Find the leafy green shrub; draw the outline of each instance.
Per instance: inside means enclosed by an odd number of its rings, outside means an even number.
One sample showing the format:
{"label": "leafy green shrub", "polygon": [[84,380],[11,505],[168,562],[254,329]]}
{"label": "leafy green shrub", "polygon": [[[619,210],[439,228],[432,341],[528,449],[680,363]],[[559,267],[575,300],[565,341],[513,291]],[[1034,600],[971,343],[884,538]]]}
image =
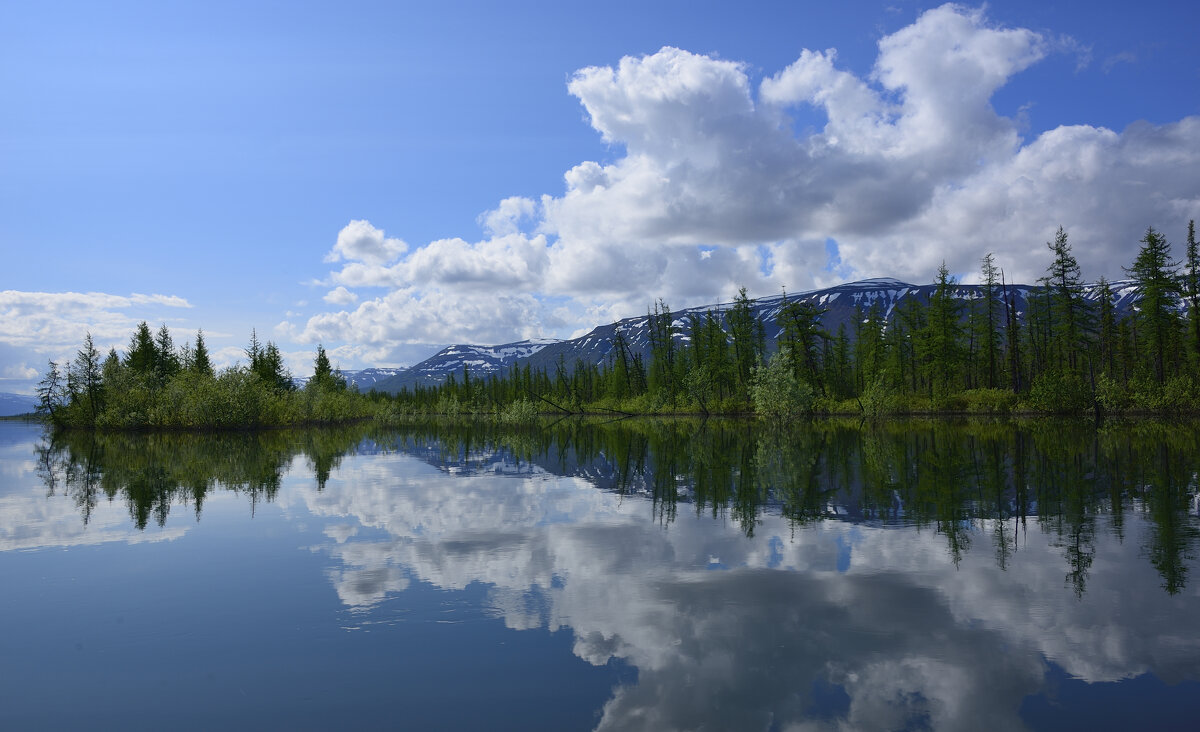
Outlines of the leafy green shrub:
{"label": "leafy green shrub", "polygon": [[507,405],[497,416],[498,421],[505,424],[530,424],[536,422],[539,416],[538,408],[533,402],[525,398],[521,398]]}
{"label": "leafy green shrub", "polygon": [[901,412],[901,394],[893,387],[886,382],[883,376],[879,376],[866,387],[859,399],[863,415],[874,417]]}
{"label": "leafy green shrub", "polygon": [[1120,412],[1126,410],[1130,405],[1130,395],[1128,390],[1106,374],[1101,374],[1096,381],[1096,402],[1104,412]]}
{"label": "leafy green shrub", "polygon": [[1039,375],[1032,383],[1028,399],[1029,406],[1035,410],[1050,413],[1079,413],[1093,408],[1095,403],[1094,397],[1089,386],[1079,374],[1071,372],[1050,371]]}
{"label": "leafy green shrub", "polygon": [[969,413],[988,414],[1007,414],[1011,412],[1017,401],[1016,395],[1009,391],[1001,389],[974,389],[962,392],[959,396],[963,403],[964,411]]}
{"label": "leafy green shrub", "polygon": [[760,418],[772,420],[782,420],[798,414],[811,412],[814,398],[812,387],[806,383],[798,381],[792,372],[787,356],[787,349],[784,348],[772,356],[767,365],[755,367],[750,386],[750,397],[755,412]]}

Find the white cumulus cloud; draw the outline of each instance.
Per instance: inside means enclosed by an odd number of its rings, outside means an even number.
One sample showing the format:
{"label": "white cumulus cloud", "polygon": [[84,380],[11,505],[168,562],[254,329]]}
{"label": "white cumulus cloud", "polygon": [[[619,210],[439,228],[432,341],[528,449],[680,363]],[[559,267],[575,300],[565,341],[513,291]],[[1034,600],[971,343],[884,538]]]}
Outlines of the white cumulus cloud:
{"label": "white cumulus cloud", "polygon": [[1087,277],[1120,276],[1149,224],[1178,240],[1188,219],[1200,217],[1200,117],[1161,124],[1138,122],[1121,131],[1086,125],[1056,127],[1025,140],[1022,120],[997,113],[991,98],[1015,76],[1052,53],[1080,54],[1085,45],[1067,37],[996,25],[983,10],[948,4],[922,13],[912,24],[881,38],[871,71],[860,75],[840,65],[836,49],[805,50],[786,68],[757,74],[747,64],[673,48],[577,71],[566,85],[614,156],[609,162],[582,161],[564,173],[564,192],[535,199],[510,196],[479,218],[485,239],[445,238],[411,249],[366,221],[352,221],[340,233],[328,259],[345,263],[330,278],[339,287],[383,287],[389,292],[341,312],[314,315],[301,331],[307,339],[362,342],[382,353],[403,343],[504,342],[531,335],[565,335],[607,319],[642,313],[659,296],[676,308],[725,300],[742,284],[758,296],[831,284],[844,278],[890,276],[928,283],[943,259],[953,272],[974,273],[983,254],[992,251],[1010,281],[1033,281],[1050,261],[1045,244],[1059,225],[1066,227]]}

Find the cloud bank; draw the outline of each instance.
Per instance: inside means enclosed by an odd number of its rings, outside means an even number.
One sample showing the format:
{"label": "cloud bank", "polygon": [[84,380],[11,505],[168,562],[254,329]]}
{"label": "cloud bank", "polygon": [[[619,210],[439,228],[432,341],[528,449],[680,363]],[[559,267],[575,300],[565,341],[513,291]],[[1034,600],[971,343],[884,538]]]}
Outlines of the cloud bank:
{"label": "cloud bank", "polygon": [[137,324],[143,319],[153,322],[159,321],[166,309],[189,309],[193,306],[183,298],[171,295],[133,293],[127,296],[95,292],[86,293],[68,292],[56,293],[0,290],[0,344],[20,350],[20,357],[27,358],[33,356],[42,359],[34,363],[21,362],[7,367],[7,377],[20,381],[29,380],[44,370],[47,358],[65,363],[73,357],[89,331],[98,349],[105,351],[111,347],[123,348]]}
{"label": "cloud bank", "polygon": [[657,297],[677,308],[725,300],[742,284],[757,295],[824,286],[850,277],[891,276],[927,283],[941,262],[970,279],[984,253],[993,252],[1010,281],[1033,281],[1050,261],[1045,245],[1060,224],[1068,230],[1086,277],[1119,276],[1149,224],[1180,240],[1188,219],[1200,217],[1200,117],[1159,125],[1141,122],[1120,131],[1086,125],[1061,126],[1024,140],[1020,120],[999,114],[990,100],[1013,77],[1048,56],[1079,45],[1026,29],[997,27],[982,10],[950,4],[925,12],[911,25],[881,39],[873,68],[862,77],[839,66],[836,49],[803,51],[795,62],[756,81],[748,65],[673,48],[575,72],[567,86],[615,157],[611,162],[584,161],[565,172],[563,194],[508,198],[480,217],[483,239],[447,238],[413,248],[366,221],[352,221],[340,233],[326,261],[342,264],[329,275],[326,301],[349,308],[287,326],[302,342],[358,342],[379,358],[404,343],[507,342],[536,335],[568,335],[606,320],[641,313]]}

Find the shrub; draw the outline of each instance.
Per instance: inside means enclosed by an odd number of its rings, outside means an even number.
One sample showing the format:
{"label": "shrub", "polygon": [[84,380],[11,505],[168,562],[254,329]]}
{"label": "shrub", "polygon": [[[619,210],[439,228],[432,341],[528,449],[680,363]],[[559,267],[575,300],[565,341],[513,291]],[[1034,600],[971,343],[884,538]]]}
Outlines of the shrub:
{"label": "shrub", "polygon": [[814,394],[811,386],[796,379],[790,368],[787,357],[787,349],[784,348],[772,356],[769,362],[763,366],[755,367],[750,386],[750,397],[755,413],[761,418],[773,420],[782,420],[798,414],[810,412],[813,406]]}

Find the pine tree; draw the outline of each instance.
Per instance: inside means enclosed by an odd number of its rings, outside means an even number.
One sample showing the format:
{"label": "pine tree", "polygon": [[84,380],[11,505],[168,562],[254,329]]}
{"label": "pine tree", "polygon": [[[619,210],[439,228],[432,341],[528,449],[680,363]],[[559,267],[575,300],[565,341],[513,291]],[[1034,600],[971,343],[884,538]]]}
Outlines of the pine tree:
{"label": "pine tree", "polygon": [[1118,336],[1112,290],[1106,278],[1101,277],[1097,289],[1097,295],[1099,312],[1098,321],[1098,351],[1101,373],[1112,375],[1116,369],[1117,340]]}
{"label": "pine tree", "polygon": [[95,424],[96,417],[102,406],[102,379],[99,353],[95,347],[89,331],[85,337],[84,343],[75,358],[72,371],[78,392],[78,397],[86,406],[90,419],[90,423]]}
{"label": "pine tree", "polygon": [[1054,242],[1046,244],[1055,256],[1045,276],[1040,280],[1048,290],[1050,304],[1049,312],[1050,350],[1049,358],[1052,365],[1059,370],[1079,371],[1081,367],[1081,354],[1086,348],[1085,335],[1089,328],[1090,314],[1083,292],[1080,267],[1072,253],[1066,231],[1060,226],[1057,231]]}
{"label": "pine tree", "polygon": [[39,383],[36,392],[38,399],[37,413],[47,416],[53,423],[58,421],[57,410],[63,406],[66,395],[65,375],[59,370],[58,364],[51,359],[48,363],[48,369],[45,375]]}
{"label": "pine tree", "polygon": [[1190,220],[1188,226],[1183,291],[1188,303],[1189,332],[1192,357],[1200,362],[1200,250],[1195,235],[1195,220]]}
{"label": "pine tree", "polygon": [[668,306],[660,299],[655,303],[653,312],[647,312],[647,318],[651,355],[649,384],[652,392],[662,394],[674,405],[678,388],[677,377],[677,354],[675,341],[676,329],[673,323],[673,316]]}
{"label": "pine tree", "polygon": [[130,345],[126,355],[125,363],[134,373],[144,378],[153,377],[156,371],[158,360],[158,354],[155,341],[146,322],[142,321],[137,327],[131,339]]}
{"label": "pine tree", "polygon": [[762,322],[753,312],[755,301],[747,296],[746,287],[741,287],[728,316],[728,322],[732,343],[739,398],[748,399],[747,392],[754,368],[761,364],[765,345],[765,330]]}
{"label": "pine tree", "polygon": [[165,383],[180,371],[181,365],[178,355],[175,350],[173,340],[166,325],[162,324],[158,332],[155,342],[156,361],[155,366],[155,374],[160,384]]}
{"label": "pine tree", "polygon": [[783,302],[778,317],[781,328],[780,339],[781,347],[787,347],[794,376],[800,381],[815,386],[820,393],[825,393],[824,383],[821,377],[820,358],[823,342],[830,340],[830,336],[821,325],[821,318],[829,310],[803,298]]}
{"label": "pine tree", "polygon": [[1022,360],[1020,352],[1020,325],[1018,320],[1015,294],[1010,297],[1009,288],[1005,280],[1003,270],[1001,270],[1001,284],[1005,313],[1005,335],[1008,360],[1009,380],[1013,393],[1019,393],[1023,390],[1022,367]]}
{"label": "pine tree", "polygon": [[988,388],[996,388],[999,384],[1000,340],[999,330],[1001,319],[999,311],[1001,306],[999,293],[1000,271],[994,262],[993,254],[989,252],[983,258],[981,264],[982,285],[983,289],[981,303],[982,313],[977,320],[979,332],[979,348],[982,360],[981,368],[984,385]]}
{"label": "pine tree", "polygon": [[955,298],[951,290],[955,283],[944,262],[939,268],[935,291],[931,297],[928,312],[928,321],[922,342],[926,350],[925,361],[930,377],[931,392],[941,394],[950,393],[956,389],[963,359],[962,346],[962,327],[960,321],[960,304]]}
{"label": "pine tree", "polygon": [[1164,381],[1171,356],[1171,344],[1177,338],[1178,328],[1176,309],[1179,298],[1182,293],[1177,272],[1179,265],[1171,260],[1169,242],[1150,226],[1140,242],[1142,246],[1131,268],[1126,270],[1137,283],[1137,290],[1141,296],[1137,313],[1137,322],[1143,335],[1154,378],[1160,383]]}
{"label": "pine tree", "polygon": [[214,371],[204,339],[202,330],[198,329],[190,366],[192,371],[203,376],[213,376]]}

